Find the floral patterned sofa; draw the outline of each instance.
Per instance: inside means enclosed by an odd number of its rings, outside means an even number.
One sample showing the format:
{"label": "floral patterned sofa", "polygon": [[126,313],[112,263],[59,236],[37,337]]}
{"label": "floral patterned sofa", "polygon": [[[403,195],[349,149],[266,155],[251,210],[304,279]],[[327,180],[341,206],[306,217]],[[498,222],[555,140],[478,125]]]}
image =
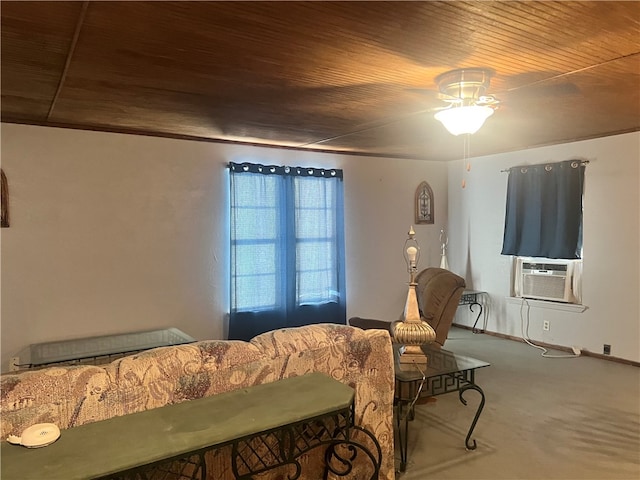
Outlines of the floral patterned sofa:
{"label": "floral patterned sofa", "polygon": [[[381,480],[394,479],[393,418],[393,395],[394,383],[392,347],[389,334],[382,330],[364,330],[344,325],[322,324],[273,331],[257,336],[249,342],[214,340],[202,341],[186,345],[158,348],[118,359],[108,365],[51,367],[45,369],[2,375],[0,388],[1,434],[3,441],[10,434],[20,435],[25,428],[36,423],[56,423],[62,430],[88,423],[264,383],[312,372],[321,372],[355,388],[356,421],[375,435],[382,450]],[[208,478],[223,479],[231,478],[229,446],[209,453],[207,457]],[[306,465],[323,462],[322,449],[315,449],[301,459],[303,478],[318,480],[318,473],[306,474]],[[290,471],[278,468],[259,477],[273,479],[288,478]],[[370,475],[359,471],[357,461],[347,479],[360,480]]]}

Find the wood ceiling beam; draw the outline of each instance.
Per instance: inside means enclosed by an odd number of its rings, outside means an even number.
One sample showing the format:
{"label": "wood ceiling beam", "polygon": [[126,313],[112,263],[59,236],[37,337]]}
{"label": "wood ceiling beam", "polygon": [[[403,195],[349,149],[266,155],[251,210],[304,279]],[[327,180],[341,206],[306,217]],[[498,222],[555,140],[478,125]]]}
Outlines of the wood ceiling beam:
{"label": "wood ceiling beam", "polygon": [[89,4],[89,0],[84,0],[81,10],[78,16],[74,33],[66,58],[65,64],[58,83],[57,88],[50,105],[47,116],[47,120],[50,120],[58,98],[64,85],[69,67],[78,41],[79,36]]}

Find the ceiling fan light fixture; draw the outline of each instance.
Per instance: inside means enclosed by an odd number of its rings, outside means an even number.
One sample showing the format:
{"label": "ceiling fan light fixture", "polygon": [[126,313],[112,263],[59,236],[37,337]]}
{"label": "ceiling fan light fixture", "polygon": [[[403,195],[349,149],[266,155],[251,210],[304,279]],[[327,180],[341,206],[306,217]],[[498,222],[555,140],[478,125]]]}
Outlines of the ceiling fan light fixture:
{"label": "ceiling fan light fixture", "polygon": [[465,106],[454,107],[439,111],[434,115],[435,119],[441,122],[450,133],[457,136],[463,134],[474,134],[481,128],[487,118],[494,114],[494,109],[488,106],[469,105]]}

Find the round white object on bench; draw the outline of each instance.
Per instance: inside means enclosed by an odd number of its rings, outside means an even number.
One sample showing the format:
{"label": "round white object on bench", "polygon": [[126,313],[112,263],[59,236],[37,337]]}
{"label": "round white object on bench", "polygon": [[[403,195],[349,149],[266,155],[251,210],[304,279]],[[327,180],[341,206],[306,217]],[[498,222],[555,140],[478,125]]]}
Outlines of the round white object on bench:
{"label": "round white object on bench", "polygon": [[10,443],[24,446],[28,448],[37,448],[49,445],[56,441],[60,436],[60,430],[54,423],[39,423],[31,426],[24,430],[21,436],[9,435],[7,441]]}

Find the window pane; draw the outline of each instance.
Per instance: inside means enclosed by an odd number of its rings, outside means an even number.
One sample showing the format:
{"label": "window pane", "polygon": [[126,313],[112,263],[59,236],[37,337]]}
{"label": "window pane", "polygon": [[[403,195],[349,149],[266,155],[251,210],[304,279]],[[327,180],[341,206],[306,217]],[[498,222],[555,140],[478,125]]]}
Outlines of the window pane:
{"label": "window pane", "polygon": [[277,182],[276,184],[277,177],[272,177],[256,174],[234,175],[234,189],[233,194],[234,204],[236,207],[247,206],[266,206],[275,207],[277,204]]}
{"label": "window pane", "polygon": [[271,239],[276,239],[277,212],[275,209],[259,208],[251,208],[246,207],[236,209],[235,228],[235,239],[242,240]]}
{"label": "window pane", "polygon": [[234,176],[234,188],[232,196],[232,239],[274,239],[277,235],[278,213],[278,204],[279,200],[277,192],[276,177],[266,177],[262,175],[243,174]]}
{"label": "window pane", "polygon": [[268,244],[236,244],[235,253],[236,258],[233,267],[233,274],[238,276],[272,274],[276,274],[276,252],[274,243]]}
{"label": "window pane", "polygon": [[335,195],[334,191],[336,183],[323,178],[313,177],[295,177],[295,187],[296,203],[299,208],[325,208],[332,211],[335,207]]}
{"label": "window pane", "polygon": [[[272,309],[276,307],[276,298],[275,293],[276,275],[256,275],[254,276],[239,276],[235,278],[235,291],[236,295],[234,299],[235,307],[236,311],[254,311],[259,310]],[[248,294],[242,295],[243,292]]]}
{"label": "window pane", "polygon": [[276,284],[278,280],[277,257],[278,252],[276,245],[278,218],[278,197],[277,178],[256,174],[233,175],[233,182],[231,198],[232,202],[231,229],[232,251],[232,263],[231,270],[233,282],[232,293],[232,306],[237,311],[252,311],[276,308]]}
{"label": "window pane", "polygon": [[308,177],[295,178],[296,208],[295,217],[296,236],[297,304],[323,303],[331,301],[335,301],[337,288],[337,261],[334,249],[336,220],[335,213],[335,191],[337,184],[322,178]]}
{"label": "window pane", "polygon": [[232,278],[234,278],[233,300],[234,308],[239,311],[251,311],[276,307],[276,284],[277,280],[276,253],[275,244],[244,244],[236,245],[235,252],[235,261],[232,265]]}
{"label": "window pane", "polygon": [[333,213],[323,209],[309,209],[298,211],[297,217],[296,232],[298,239],[304,239],[334,238],[335,234],[335,222]]}
{"label": "window pane", "polygon": [[335,295],[334,291],[337,290],[337,276],[335,273],[335,257],[334,250],[329,242],[320,242],[319,241],[298,243],[297,249],[297,271],[298,269],[297,295],[298,303],[316,303],[329,301],[333,300]]}

